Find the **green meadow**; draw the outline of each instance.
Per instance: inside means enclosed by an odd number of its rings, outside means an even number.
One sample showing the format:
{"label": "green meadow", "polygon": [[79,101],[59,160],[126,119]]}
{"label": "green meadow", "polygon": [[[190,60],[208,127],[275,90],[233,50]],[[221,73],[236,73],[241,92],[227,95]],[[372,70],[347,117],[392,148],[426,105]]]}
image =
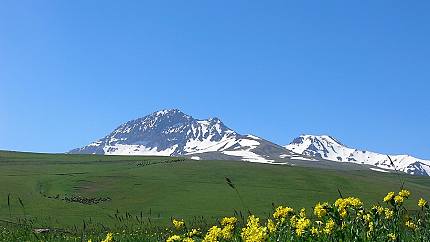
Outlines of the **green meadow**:
{"label": "green meadow", "polygon": [[[369,205],[380,202],[388,191],[398,191],[402,183],[412,192],[410,204],[412,208],[419,196],[430,198],[430,178],[424,177],[392,174],[369,171],[346,171],[276,165],[272,165],[233,161],[199,161],[168,157],[116,156],[53,154],[45,154],[10,152],[0,152],[0,218],[4,221],[16,221],[23,218],[32,219],[39,226],[53,226],[63,228],[81,225],[84,220],[96,221],[106,226],[117,223],[119,214],[161,225],[169,224],[172,217],[188,220],[203,219],[207,221],[230,215],[251,213],[267,217],[273,210],[274,205],[286,205],[297,208],[301,207],[310,208],[318,201],[333,201],[340,196],[358,196]],[[236,189],[232,189],[226,182],[226,176],[232,181]]]}

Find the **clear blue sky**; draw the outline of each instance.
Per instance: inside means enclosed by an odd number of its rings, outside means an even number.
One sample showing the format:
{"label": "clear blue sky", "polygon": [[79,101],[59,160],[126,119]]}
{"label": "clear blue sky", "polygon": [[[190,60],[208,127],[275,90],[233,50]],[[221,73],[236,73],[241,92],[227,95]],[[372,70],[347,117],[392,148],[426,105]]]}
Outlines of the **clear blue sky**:
{"label": "clear blue sky", "polygon": [[0,2],[0,149],[46,152],[62,152],[84,145],[103,136],[124,122],[164,108],[178,108],[196,118],[219,117],[225,124],[241,133],[252,133],[281,144],[287,144],[295,137],[303,133],[332,135],[352,147],[387,153],[406,153],[430,160],[430,1],[172,1],[5,1]]}

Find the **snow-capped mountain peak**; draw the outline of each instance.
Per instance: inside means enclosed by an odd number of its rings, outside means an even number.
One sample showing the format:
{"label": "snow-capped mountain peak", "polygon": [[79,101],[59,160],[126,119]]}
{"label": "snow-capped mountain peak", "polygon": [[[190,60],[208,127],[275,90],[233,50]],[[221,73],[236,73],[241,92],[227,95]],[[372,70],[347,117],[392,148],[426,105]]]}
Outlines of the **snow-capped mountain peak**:
{"label": "snow-capped mountain peak", "polygon": [[[375,166],[383,169],[392,170],[396,169],[396,170],[415,175],[430,175],[430,161],[420,159],[406,155],[390,155],[389,159],[388,155],[383,154],[350,148],[344,145],[336,139],[327,135],[316,136],[318,135],[301,135],[293,140],[292,142],[284,147],[290,151],[304,155],[311,156],[319,159],[323,159],[340,162],[348,162]],[[393,163],[391,163],[390,158],[392,159]]]}
{"label": "snow-capped mountain peak", "polygon": [[338,141],[334,138],[330,136],[326,135],[317,136],[313,135],[301,135],[293,140],[290,144],[286,146],[286,148],[300,154],[304,154],[316,157],[328,159],[331,154],[333,153],[329,151],[334,151],[339,148],[345,146]]}
{"label": "snow-capped mountain peak", "polygon": [[167,109],[158,111],[144,117],[129,121],[121,125],[110,134],[84,147],[70,151],[70,153],[108,154],[115,155],[150,155],[173,156],[187,156],[191,155],[195,158],[207,157],[219,159],[241,159],[250,161],[267,162],[273,161],[264,150],[269,146],[272,150],[276,151],[276,156],[283,154],[288,156],[289,152],[282,147],[256,137],[241,135],[226,126],[220,119],[215,117],[202,120],[195,119],[177,109]]}

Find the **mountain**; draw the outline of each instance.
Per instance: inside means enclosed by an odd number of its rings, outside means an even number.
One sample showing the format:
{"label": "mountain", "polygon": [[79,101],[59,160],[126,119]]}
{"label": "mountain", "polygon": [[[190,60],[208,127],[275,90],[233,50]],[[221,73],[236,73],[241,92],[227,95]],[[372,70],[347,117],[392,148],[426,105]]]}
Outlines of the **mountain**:
{"label": "mountain", "polygon": [[391,156],[394,166],[390,162],[387,155],[350,148],[344,145],[334,138],[329,136],[303,135],[295,139],[289,144],[283,147],[262,138],[252,135],[242,135],[229,128],[219,118],[211,118],[199,120],[176,109],[169,109],[156,112],[144,117],[129,121],[121,125],[108,135],[84,147],[72,150],[68,153],[77,154],[135,155],[174,156],[187,157],[193,159],[218,160],[238,160],[265,163],[348,170],[355,169],[370,169],[382,172],[392,172],[395,168],[399,171],[414,175],[430,175],[430,162],[405,155],[395,155]]}
{"label": "mountain", "polygon": [[323,136],[307,135],[302,135],[295,139],[289,144],[283,147],[293,152],[304,155],[313,157],[317,159],[324,159],[343,163],[345,162],[368,165],[377,167],[379,168],[370,168],[379,171],[393,170],[395,169],[399,171],[414,175],[430,175],[430,161],[420,159],[407,155],[390,155],[393,165],[387,155],[350,148],[346,146],[331,136],[321,135]]}
{"label": "mountain", "polygon": [[219,118],[211,118],[203,120],[198,120],[184,113],[177,109],[170,109],[168,110],[162,110],[140,118],[122,124],[107,136],[84,147],[72,150],[68,153],[102,154],[117,155],[148,155],[171,156],[185,156],[195,159],[237,159],[254,162],[260,162],[271,163],[281,159],[286,159],[296,155],[280,146],[253,135],[242,135],[229,128]]}

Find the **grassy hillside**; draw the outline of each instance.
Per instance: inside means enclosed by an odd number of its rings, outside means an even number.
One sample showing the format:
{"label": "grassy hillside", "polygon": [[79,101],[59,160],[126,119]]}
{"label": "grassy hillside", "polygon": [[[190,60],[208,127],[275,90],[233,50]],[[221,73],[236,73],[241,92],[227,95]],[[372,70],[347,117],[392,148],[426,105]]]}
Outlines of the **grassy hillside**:
{"label": "grassy hillside", "polygon": [[[339,196],[338,189],[345,195],[359,196],[367,203],[381,202],[382,197],[389,191],[397,191],[401,185],[397,174],[388,174],[369,171],[345,171],[275,165],[270,165],[231,161],[199,161],[165,157],[145,157],[45,154],[6,152],[0,152],[0,219],[9,219],[23,216],[37,218],[38,222],[58,226],[65,226],[82,223],[83,219],[91,219],[107,224],[114,222],[114,215],[117,210],[139,216],[148,217],[160,223],[167,223],[171,217],[190,219],[194,216],[203,216],[208,219],[233,214],[234,210],[249,210],[258,215],[264,216],[272,210],[272,204],[285,204],[295,207],[312,207],[316,201],[334,200]],[[414,204],[419,196],[430,197],[430,179],[426,177],[417,177],[405,175],[401,178],[413,194],[411,199]],[[235,191],[226,184],[225,177],[229,177],[236,186],[244,203],[242,203]],[[74,199],[78,202],[70,202],[61,199]],[[20,205],[19,198],[23,202],[24,208]]]}

